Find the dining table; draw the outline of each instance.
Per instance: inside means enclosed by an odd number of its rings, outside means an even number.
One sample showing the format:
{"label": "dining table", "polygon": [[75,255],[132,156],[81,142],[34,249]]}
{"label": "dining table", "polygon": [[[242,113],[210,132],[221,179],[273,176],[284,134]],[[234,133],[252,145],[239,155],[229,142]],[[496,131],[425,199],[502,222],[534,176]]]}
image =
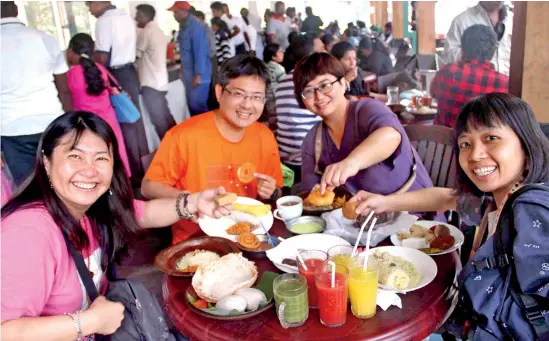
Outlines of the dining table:
{"label": "dining table", "polygon": [[[346,322],[341,327],[330,328],[321,324],[318,309],[310,309],[308,318],[304,324],[296,328],[285,329],[281,326],[274,307],[261,314],[244,320],[224,321],[204,317],[194,312],[186,298],[186,291],[191,282],[190,277],[175,277],[166,275],[163,280],[163,297],[166,311],[178,330],[192,341],[241,341],[264,340],[289,341],[373,341],[381,340],[388,341],[421,341],[440,328],[452,313],[457,303],[457,292],[456,283],[461,264],[458,253],[454,251],[443,255],[433,256],[438,268],[437,274],[434,280],[423,288],[400,295],[402,302],[402,309],[391,305],[385,312],[378,305],[376,315],[368,319],[359,319],[353,315],[349,304]],[[273,225],[269,231],[273,236],[288,238],[293,234],[286,229],[283,221],[275,219]],[[268,258],[254,260],[260,274],[265,271],[280,272]],[[382,245],[390,245],[388,241],[384,241]],[[310,249],[314,249],[314,245],[310,245]]]}

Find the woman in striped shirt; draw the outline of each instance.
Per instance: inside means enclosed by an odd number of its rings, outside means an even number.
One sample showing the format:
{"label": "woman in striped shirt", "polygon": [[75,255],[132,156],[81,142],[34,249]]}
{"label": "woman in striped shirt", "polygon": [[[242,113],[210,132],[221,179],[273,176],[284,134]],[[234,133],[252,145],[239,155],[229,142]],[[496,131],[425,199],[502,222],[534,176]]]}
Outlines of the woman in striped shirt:
{"label": "woman in striped shirt", "polygon": [[224,21],[219,18],[214,17],[211,21],[211,27],[215,34],[216,46],[216,55],[219,66],[222,62],[230,58],[234,55],[231,48],[231,44],[229,39],[230,35],[229,29],[227,25]]}

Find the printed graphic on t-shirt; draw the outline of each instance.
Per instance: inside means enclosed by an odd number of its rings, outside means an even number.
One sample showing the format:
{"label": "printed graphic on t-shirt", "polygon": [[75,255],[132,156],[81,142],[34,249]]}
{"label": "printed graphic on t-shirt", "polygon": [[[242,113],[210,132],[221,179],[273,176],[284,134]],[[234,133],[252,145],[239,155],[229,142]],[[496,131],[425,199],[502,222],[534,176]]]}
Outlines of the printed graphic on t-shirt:
{"label": "printed graphic on t-shirt", "polygon": [[206,176],[207,188],[214,188],[222,186],[228,191],[237,193],[242,196],[254,197],[254,193],[253,188],[255,188],[256,184],[255,180],[246,184],[239,180],[238,174],[238,170],[241,165],[239,164],[231,164],[227,165],[219,164],[206,165]]}

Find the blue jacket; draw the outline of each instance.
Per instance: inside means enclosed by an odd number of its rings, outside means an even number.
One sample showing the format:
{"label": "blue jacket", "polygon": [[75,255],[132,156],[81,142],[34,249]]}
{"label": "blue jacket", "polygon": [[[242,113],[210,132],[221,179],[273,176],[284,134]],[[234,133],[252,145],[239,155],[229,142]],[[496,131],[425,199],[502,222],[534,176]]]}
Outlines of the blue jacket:
{"label": "blue jacket", "polygon": [[[513,259],[519,286],[523,293],[546,298],[549,297],[549,226],[549,191],[533,189],[520,194],[512,204],[512,217],[517,234],[513,242]],[[480,326],[475,332],[474,341],[482,341],[503,340],[504,334],[496,322],[494,317],[502,301],[503,307],[501,318],[513,335],[516,340],[535,340],[534,333],[522,311],[509,294],[505,295],[503,291],[504,279],[498,269],[485,269],[478,272],[473,271],[464,281],[463,286],[471,300],[474,311],[485,318],[487,322],[485,326]],[[474,256],[472,261],[479,261],[494,254],[494,238],[490,237],[482,246]],[[545,319],[549,324],[549,315],[545,309],[542,313]],[[462,271],[465,271],[472,265],[471,260]]]}
{"label": "blue jacket", "polygon": [[183,66],[184,79],[191,80],[194,75],[199,74],[201,75],[201,84],[211,83],[212,66],[209,57],[209,48],[206,31],[205,27],[198,22],[199,21],[190,15],[186,22],[179,32],[178,38],[180,49],[182,68]]}

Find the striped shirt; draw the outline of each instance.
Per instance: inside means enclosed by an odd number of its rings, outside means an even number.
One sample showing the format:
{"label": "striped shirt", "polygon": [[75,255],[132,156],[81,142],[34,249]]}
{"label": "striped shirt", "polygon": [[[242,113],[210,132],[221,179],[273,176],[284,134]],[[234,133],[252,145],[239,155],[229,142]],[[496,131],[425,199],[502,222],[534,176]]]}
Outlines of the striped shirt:
{"label": "striped shirt", "polygon": [[217,32],[215,35],[216,47],[216,55],[219,66],[225,60],[231,58],[231,51],[230,42],[225,35],[220,34],[222,33]]}
{"label": "striped shirt", "polygon": [[292,165],[301,165],[301,156],[291,160],[287,161],[290,156],[301,153],[301,146],[307,133],[321,118],[309,111],[300,107],[295,97],[294,91],[293,74],[293,70],[288,74],[281,78],[275,91],[277,127],[275,136],[279,146],[280,155],[283,162]]}

